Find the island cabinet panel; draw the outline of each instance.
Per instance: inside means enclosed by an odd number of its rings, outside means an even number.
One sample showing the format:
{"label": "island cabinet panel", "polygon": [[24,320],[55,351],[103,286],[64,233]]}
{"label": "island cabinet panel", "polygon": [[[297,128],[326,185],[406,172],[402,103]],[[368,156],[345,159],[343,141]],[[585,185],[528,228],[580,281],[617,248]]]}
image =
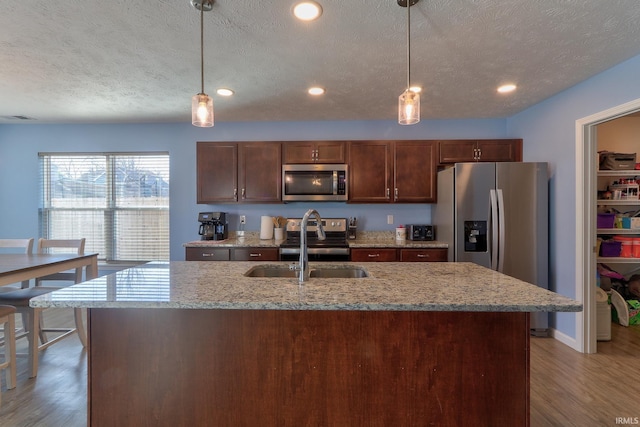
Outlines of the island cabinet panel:
{"label": "island cabinet panel", "polygon": [[288,164],[325,163],[341,164],[346,162],[345,149],[345,141],[292,141],[283,143],[283,163]]}
{"label": "island cabinet panel", "polygon": [[438,248],[432,249],[428,248],[426,249],[400,249],[400,254],[399,261],[404,262],[447,262],[448,258],[448,249],[444,248]]}
{"label": "island cabinet panel", "polygon": [[231,252],[229,248],[222,248],[187,247],[185,250],[185,261],[229,261],[231,258]]}
{"label": "island cabinet panel", "polygon": [[397,260],[397,250],[390,248],[352,248],[350,251],[351,261],[356,262],[393,262]]}
{"label": "island cabinet panel", "polygon": [[197,142],[197,203],[268,203],[281,202],[281,143],[251,142],[235,142],[231,143],[217,142]]}
{"label": "island cabinet panel", "polygon": [[465,312],[250,310],[148,309],[94,309],[87,310],[90,342],[88,349],[89,394],[88,419],[90,426],[352,426],[529,426],[529,318],[527,313]]}
{"label": "island cabinet panel", "polygon": [[499,162],[522,161],[522,139],[501,139],[497,140],[448,140],[438,141],[439,149],[439,164],[443,165],[464,162]]}

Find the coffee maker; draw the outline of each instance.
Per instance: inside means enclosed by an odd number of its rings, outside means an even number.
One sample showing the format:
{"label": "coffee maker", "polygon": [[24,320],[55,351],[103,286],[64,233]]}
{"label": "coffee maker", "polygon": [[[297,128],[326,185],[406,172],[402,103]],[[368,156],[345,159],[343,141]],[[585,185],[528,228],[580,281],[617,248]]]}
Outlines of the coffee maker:
{"label": "coffee maker", "polygon": [[225,212],[200,212],[197,220],[201,223],[199,229],[199,235],[201,236],[201,240],[224,240],[228,238],[228,225]]}

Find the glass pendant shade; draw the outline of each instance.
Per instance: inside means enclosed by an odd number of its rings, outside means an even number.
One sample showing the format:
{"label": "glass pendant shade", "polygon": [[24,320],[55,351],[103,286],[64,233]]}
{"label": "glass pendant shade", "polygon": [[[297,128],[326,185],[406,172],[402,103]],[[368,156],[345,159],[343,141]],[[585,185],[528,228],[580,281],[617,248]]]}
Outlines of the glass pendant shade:
{"label": "glass pendant shade", "polygon": [[400,125],[410,125],[418,123],[420,120],[420,95],[408,89],[399,96],[398,117],[398,121]]}
{"label": "glass pendant shade", "polygon": [[214,123],[213,103],[213,99],[206,94],[202,93],[192,96],[192,125],[199,127],[212,127]]}

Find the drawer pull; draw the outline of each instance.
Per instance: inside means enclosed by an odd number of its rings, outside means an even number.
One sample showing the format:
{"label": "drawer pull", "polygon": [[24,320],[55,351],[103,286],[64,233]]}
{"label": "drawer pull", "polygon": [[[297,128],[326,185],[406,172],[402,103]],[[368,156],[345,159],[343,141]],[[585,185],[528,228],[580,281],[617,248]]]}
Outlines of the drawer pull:
{"label": "drawer pull", "polygon": [[368,254],[368,257],[371,258],[379,257],[380,255],[379,253],[373,254],[369,253],[371,254]]}
{"label": "drawer pull", "polygon": [[427,254],[420,253],[416,255],[418,256],[416,257],[421,258],[427,258],[430,256]]}
{"label": "drawer pull", "polygon": [[252,257],[260,257],[263,255],[260,253],[250,253],[249,256]]}
{"label": "drawer pull", "polygon": [[202,257],[211,257],[215,255],[214,253],[202,253]]}

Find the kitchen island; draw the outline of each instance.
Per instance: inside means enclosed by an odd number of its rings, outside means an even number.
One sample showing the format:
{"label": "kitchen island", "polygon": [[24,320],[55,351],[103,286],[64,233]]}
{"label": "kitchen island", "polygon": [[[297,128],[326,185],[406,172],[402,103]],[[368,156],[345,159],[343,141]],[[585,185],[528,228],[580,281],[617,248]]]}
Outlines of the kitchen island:
{"label": "kitchen island", "polygon": [[314,278],[300,286],[295,278],[247,277],[243,274],[263,262],[173,262],[132,268],[35,298],[30,304],[40,307],[84,307],[88,308],[89,358],[89,425],[264,426],[511,425],[529,425],[529,311],[580,311],[580,303],[471,263],[374,263],[363,265],[369,278]]}

